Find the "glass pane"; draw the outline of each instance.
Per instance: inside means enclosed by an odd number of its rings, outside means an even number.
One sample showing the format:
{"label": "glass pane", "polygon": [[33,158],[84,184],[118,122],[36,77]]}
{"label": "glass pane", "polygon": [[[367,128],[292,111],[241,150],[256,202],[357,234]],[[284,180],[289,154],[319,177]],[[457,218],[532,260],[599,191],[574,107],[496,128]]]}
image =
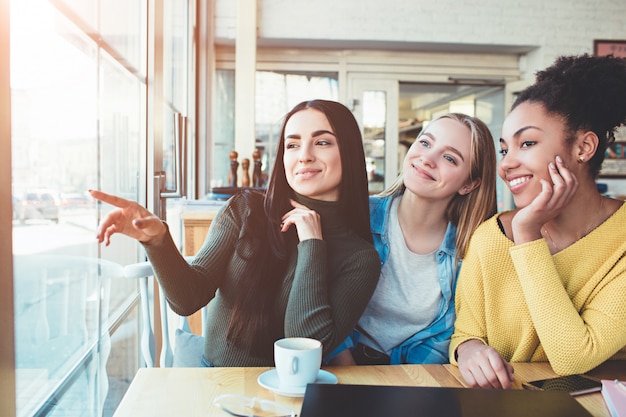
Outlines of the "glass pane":
{"label": "glass pane", "polygon": [[[185,113],[187,105],[187,77],[189,44],[188,39],[189,24],[188,19],[188,0],[164,0],[164,7],[163,62],[164,97],[166,101],[171,103],[172,108],[177,111]],[[126,0],[118,0],[122,2]]]}
{"label": "glass pane", "polygon": [[[103,190],[144,204],[146,200],[145,190],[146,154],[146,113],[145,106],[146,88],[144,82],[113,58],[101,52],[100,59],[100,101],[101,105],[100,118],[100,151],[99,181]],[[112,416],[140,364],[138,358],[140,326],[137,309],[134,308],[129,316],[124,317],[118,329],[110,336],[109,347],[105,343],[104,355],[98,356],[100,373],[106,376],[107,389],[101,388],[106,394],[103,406],[103,416]],[[134,301],[137,293],[137,282],[116,279],[111,282],[108,313],[109,323],[126,313],[127,306]],[[116,235],[112,246],[100,248],[102,256],[123,265],[136,262],[142,255],[136,242],[124,236]],[[100,217],[113,208],[109,206],[102,206]],[[71,396],[61,404],[72,404]],[[108,359],[104,356],[108,353]]]}
{"label": "glass pane", "polygon": [[364,142],[369,189],[370,193],[376,193],[381,192],[384,188],[385,156],[385,141],[386,109],[387,101],[386,92],[382,91],[365,91],[363,94],[363,116]]}
{"label": "glass pane", "polygon": [[[13,189],[16,207],[13,235],[13,248],[15,259],[15,320],[17,392],[18,415],[27,415],[41,407],[56,388],[65,381],[84,355],[98,340],[100,303],[98,273],[87,268],[74,268],[80,263],[71,261],[65,256],[96,258],[98,250],[93,238],[95,229],[95,206],[90,202],[82,204],[86,185],[97,180],[97,82],[96,49],[78,33],[72,30],[46,3],[31,1],[13,1],[12,6],[12,47],[13,153]],[[93,385],[85,384],[82,393],[88,399],[95,393]]]}
{"label": "glass pane", "polygon": [[96,13],[98,0],[50,0],[51,3],[56,4],[62,9],[70,9],[80,19],[95,32],[97,27],[97,15]]}
{"label": "glass pane", "polygon": [[221,187],[227,185],[228,181],[228,173],[230,168],[228,155],[234,147],[234,112],[235,76],[234,71],[230,70],[216,70],[215,95],[217,104],[215,108],[215,124],[213,138],[213,154],[211,167],[210,182],[211,187]]}
{"label": "glass pane", "polygon": [[14,206],[13,239],[15,298],[16,377],[18,417],[40,412],[52,416],[95,416],[114,409],[138,366],[137,320],[132,316],[119,327],[127,333],[108,334],[112,325],[129,306],[137,292],[137,284],[122,279],[122,264],[136,261],[139,257],[136,242],[118,242],[109,248],[101,248],[94,239],[100,210],[86,193],[89,188],[102,188],[139,200],[146,198],[139,191],[145,189],[143,160],[145,88],[125,68],[101,53],[94,41],[79,30],[45,0],[12,0],[11,5],[11,51],[13,195]]}
{"label": "glass pane", "polygon": [[140,201],[146,198],[141,193],[145,165],[142,161],[145,154],[145,127],[143,121],[144,106],[142,102],[145,95],[145,88],[143,83],[128,73],[112,59],[105,54],[102,54],[101,66],[102,82],[101,98],[102,106],[102,138],[102,164],[101,187],[108,192],[116,194],[128,199]]}
{"label": "glass pane", "polygon": [[187,116],[187,93],[188,89],[187,82],[188,58],[188,0],[166,0],[164,5],[163,64],[163,91],[164,97],[163,120],[163,171],[165,171],[166,186],[167,190],[177,191],[177,170],[181,171],[177,166],[180,152],[178,138],[182,133],[180,124],[185,123],[181,116]]}
{"label": "glass pane", "polygon": [[[28,415],[43,408],[47,410],[46,415],[100,416],[107,393],[108,383],[106,372],[99,367],[105,365],[111,349],[111,344],[106,321],[109,310],[109,297],[112,281],[121,281],[123,270],[119,264],[87,256],[64,255],[58,252],[50,254],[34,253],[14,256],[16,283],[15,289],[17,402],[19,416]],[[69,391],[74,392],[81,401],[61,401]]]}
{"label": "glass pane", "polygon": [[[141,77],[145,77],[146,73],[147,19],[141,18],[147,15],[147,2],[143,0],[100,0],[100,35],[105,43],[116,52],[131,72],[135,72]],[[73,3],[81,3],[85,0],[72,0]]]}

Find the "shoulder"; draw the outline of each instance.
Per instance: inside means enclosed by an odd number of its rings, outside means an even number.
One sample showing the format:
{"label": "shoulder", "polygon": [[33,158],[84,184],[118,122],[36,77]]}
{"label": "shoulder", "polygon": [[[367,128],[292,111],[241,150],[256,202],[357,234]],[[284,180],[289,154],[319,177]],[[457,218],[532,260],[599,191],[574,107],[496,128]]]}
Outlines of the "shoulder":
{"label": "shoulder", "polygon": [[352,251],[348,255],[343,258],[342,264],[353,270],[360,271],[360,275],[366,274],[377,279],[380,273],[381,263],[378,252],[372,245],[362,239],[360,242],[355,244]]}
{"label": "shoulder", "polygon": [[403,191],[398,191],[390,195],[382,196],[378,194],[369,196],[370,210],[373,206],[374,208],[381,207],[387,207],[393,199],[402,196]]}
{"label": "shoulder", "polygon": [[369,203],[371,225],[381,224],[385,218],[390,206],[393,199],[401,195],[397,193],[392,195],[382,197],[377,195],[371,196],[369,198]]}
{"label": "shoulder", "polygon": [[374,211],[378,209],[380,206],[384,206],[385,202],[391,197],[381,197],[377,195],[371,195],[373,196],[369,196],[369,203],[370,211]]}
{"label": "shoulder", "polygon": [[380,263],[378,253],[373,244],[367,241],[352,231],[337,240],[324,240],[329,244],[328,249],[332,252],[331,256],[340,258],[342,263],[348,263],[357,261],[369,263],[373,258],[376,263]]}
{"label": "shoulder", "polygon": [[512,211],[507,211],[494,215],[492,220],[495,220],[502,232],[512,241],[512,220],[518,210],[510,210]]}
{"label": "shoulder", "polygon": [[254,205],[263,204],[264,199],[264,195],[261,191],[250,189],[246,189],[239,191],[232,196],[228,201],[241,204],[243,203],[249,205]]}
{"label": "shoulder", "polygon": [[240,223],[251,216],[265,218],[263,205],[264,199],[263,194],[255,190],[245,190],[236,193],[231,197],[229,199],[219,211],[215,218],[215,222],[225,221],[228,217],[238,223]]}
{"label": "shoulder", "polygon": [[610,217],[614,216],[618,218],[622,219],[626,217],[626,202],[624,201],[613,199],[607,199],[609,200],[609,204],[608,204],[611,208],[612,213]]}
{"label": "shoulder", "polygon": [[261,192],[254,190],[244,190],[236,193],[227,201],[226,206],[233,210],[238,212],[245,211],[249,209],[255,209],[263,207],[264,196]]}

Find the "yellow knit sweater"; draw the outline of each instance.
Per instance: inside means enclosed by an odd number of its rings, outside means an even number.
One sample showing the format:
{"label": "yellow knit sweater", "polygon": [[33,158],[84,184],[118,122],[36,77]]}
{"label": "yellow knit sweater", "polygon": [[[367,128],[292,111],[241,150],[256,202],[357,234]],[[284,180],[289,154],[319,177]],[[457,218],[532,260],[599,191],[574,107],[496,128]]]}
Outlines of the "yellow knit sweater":
{"label": "yellow knit sweater", "polygon": [[626,203],[620,209],[591,233],[555,255],[550,254],[546,241],[542,239],[516,246],[501,232],[497,222],[498,213],[480,226],[473,236],[461,269],[456,292],[456,307],[457,317],[450,347],[450,361],[456,364],[454,353],[459,344],[469,339],[478,339],[493,347],[509,362],[549,361],[554,371],[560,374],[585,373],[608,359],[626,359]]}

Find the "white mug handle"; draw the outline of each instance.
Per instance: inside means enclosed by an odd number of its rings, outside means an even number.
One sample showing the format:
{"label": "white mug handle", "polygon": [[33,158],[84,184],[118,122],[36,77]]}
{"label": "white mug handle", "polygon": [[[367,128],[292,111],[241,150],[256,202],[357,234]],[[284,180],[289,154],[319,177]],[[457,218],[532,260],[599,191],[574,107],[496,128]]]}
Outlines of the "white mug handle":
{"label": "white mug handle", "polygon": [[296,357],[292,357],[291,359],[290,374],[293,375],[297,373],[298,371],[298,358]]}

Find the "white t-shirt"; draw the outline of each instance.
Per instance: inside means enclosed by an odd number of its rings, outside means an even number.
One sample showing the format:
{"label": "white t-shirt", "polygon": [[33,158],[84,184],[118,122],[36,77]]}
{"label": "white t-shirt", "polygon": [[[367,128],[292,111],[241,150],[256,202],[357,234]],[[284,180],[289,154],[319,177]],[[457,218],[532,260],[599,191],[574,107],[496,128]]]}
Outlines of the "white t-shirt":
{"label": "white t-shirt", "polygon": [[396,198],[392,203],[388,225],[389,249],[389,256],[382,268],[380,278],[375,291],[358,324],[362,334],[360,342],[387,354],[395,347],[427,326],[437,317],[442,299],[442,295],[437,275],[436,251],[428,254],[417,254],[410,251],[406,244],[398,219],[397,212],[400,198]]}

